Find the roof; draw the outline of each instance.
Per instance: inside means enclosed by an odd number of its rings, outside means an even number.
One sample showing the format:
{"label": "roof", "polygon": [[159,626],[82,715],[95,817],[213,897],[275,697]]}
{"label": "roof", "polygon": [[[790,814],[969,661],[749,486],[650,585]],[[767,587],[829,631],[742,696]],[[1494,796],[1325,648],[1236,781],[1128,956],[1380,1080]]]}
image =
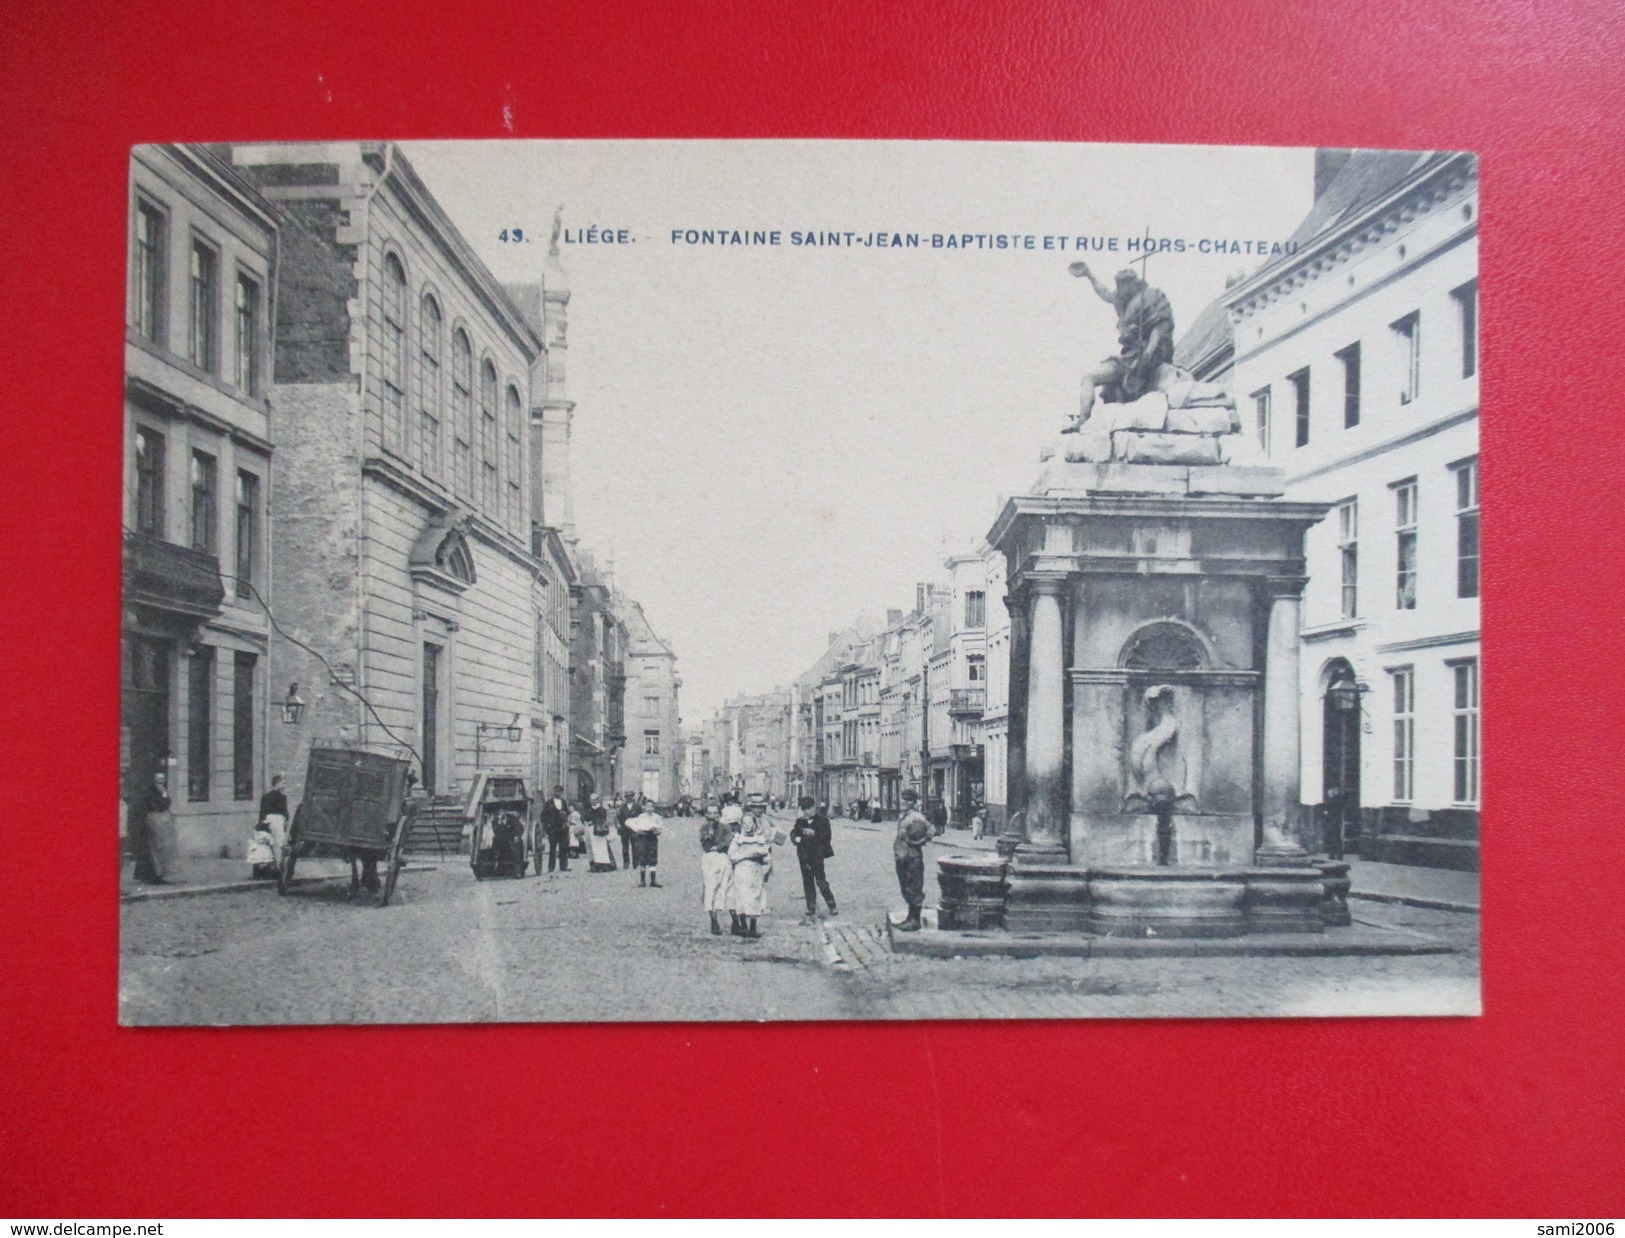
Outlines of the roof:
{"label": "roof", "polygon": [[1233,348],[1233,332],[1227,309],[1221,298],[1207,305],[1175,344],[1173,361],[1176,365],[1204,379],[1215,363],[1222,362],[1224,353]]}
{"label": "roof", "polygon": [[1300,260],[1300,255],[1316,241],[1361,217],[1368,209],[1387,198],[1408,181],[1456,157],[1450,152],[1353,150],[1283,246],[1283,251],[1246,278],[1227,287],[1223,295],[1207,305],[1175,343],[1174,364],[1204,378],[1228,362],[1227,350],[1233,350],[1233,331],[1227,306],[1235,301],[1234,289],[1257,286],[1275,271]]}

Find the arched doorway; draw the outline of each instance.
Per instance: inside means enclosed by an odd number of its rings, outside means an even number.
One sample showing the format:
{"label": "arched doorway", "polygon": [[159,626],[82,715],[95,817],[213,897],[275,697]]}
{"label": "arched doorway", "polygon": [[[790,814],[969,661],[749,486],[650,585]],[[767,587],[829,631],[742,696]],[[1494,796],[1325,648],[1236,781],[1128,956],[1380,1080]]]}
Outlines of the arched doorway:
{"label": "arched doorway", "polygon": [[1358,855],[1360,834],[1361,730],[1360,696],[1364,689],[1357,681],[1352,666],[1343,658],[1329,664],[1323,702],[1323,815],[1325,844],[1330,857],[1339,859],[1352,852]]}

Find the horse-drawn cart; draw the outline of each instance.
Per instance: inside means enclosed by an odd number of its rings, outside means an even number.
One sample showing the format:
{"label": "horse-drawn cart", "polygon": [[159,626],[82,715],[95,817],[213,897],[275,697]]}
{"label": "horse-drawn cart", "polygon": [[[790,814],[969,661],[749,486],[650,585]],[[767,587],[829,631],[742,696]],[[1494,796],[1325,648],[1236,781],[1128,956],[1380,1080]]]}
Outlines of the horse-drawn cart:
{"label": "horse-drawn cart", "polygon": [[[320,847],[350,859],[352,895],[363,889],[380,891],[380,906],[386,906],[393,894],[402,862],[403,849],[415,814],[407,799],[408,760],[341,748],[311,747],[302,801],[295,812],[278,871],[278,889],[283,895],[290,891],[298,857]],[[379,890],[378,863],[387,865]]]}

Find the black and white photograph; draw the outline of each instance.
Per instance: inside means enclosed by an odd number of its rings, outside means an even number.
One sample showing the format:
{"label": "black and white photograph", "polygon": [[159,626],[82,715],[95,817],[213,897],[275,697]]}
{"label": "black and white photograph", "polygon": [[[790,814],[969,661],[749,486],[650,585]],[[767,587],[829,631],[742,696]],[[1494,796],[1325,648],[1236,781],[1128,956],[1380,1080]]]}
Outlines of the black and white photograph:
{"label": "black and white photograph", "polygon": [[127,1026],[1479,1015],[1480,639],[1477,158],[1449,151],[971,142],[966,141],[517,140],[144,144],[130,151],[124,424],[119,787],[119,959],[119,1020]]}

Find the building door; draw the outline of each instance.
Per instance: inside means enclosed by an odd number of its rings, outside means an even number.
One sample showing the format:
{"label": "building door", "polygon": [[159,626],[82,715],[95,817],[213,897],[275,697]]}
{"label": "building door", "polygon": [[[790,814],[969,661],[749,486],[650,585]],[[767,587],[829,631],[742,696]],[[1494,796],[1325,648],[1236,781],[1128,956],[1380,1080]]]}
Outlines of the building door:
{"label": "building door", "polygon": [[1346,662],[1334,667],[1323,701],[1324,731],[1323,755],[1325,843],[1332,858],[1339,859],[1349,852],[1358,852],[1360,823],[1361,737],[1360,689],[1351,667]]}
{"label": "building door", "polygon": [[651,802],[660,803],[660,772],[656,770],[644,770],[641,774],[641,791],[644,797]]}
{"label": "building door", "polygon": [[[123,723],[128,736],[129,750],[126,794],[133,799],[150,787],[157,772],[168,771],[169,745],[171,725],[170,678],[170,647],[168,642],[140,636],[130,636],[125,651],[125,679],[122,703]],[[171,796],[178,794],[175,788],[170,788]]]}
{"label": "building door", "polygon": [[421,722],[421,754],[423,765],[421,773],[424,793],[434,795],[437,787],[440,704],[441,647],[426,642],[423,647]]}

